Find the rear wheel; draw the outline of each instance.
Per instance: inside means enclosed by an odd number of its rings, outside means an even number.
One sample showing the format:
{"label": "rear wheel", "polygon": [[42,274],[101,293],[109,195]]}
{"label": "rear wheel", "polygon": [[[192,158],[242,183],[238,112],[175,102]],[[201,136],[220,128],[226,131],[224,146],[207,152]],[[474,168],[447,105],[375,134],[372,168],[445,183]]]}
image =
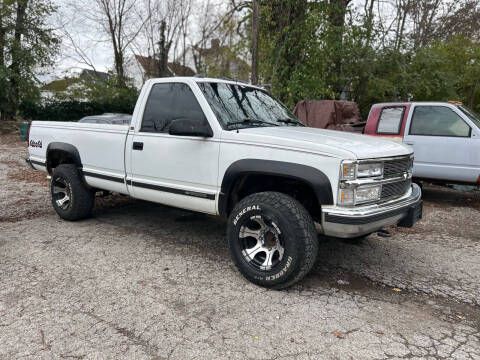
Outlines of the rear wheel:
{"label": "rear wheel", "polygon": [[288,287],[303,278],[311,269],[315,261],[318,250],[317,233],[312,219],[304,207],[296,200],[284,194],[275,192],[264,192],[251,195],[241,200],[234,208],[229,218],[227,233],[231,255],[239,271],[250,281],[261,286],[278,289]]}
{"label": "rear wheel", "polygon": [[95,192],[84,184],[75,165],[69,164],[62,164],[57,167],[52,175],[51,184],[52,205],[59,216],[63,219],[73,221],[85,218],[90,216],[93,208],[94,202]]}

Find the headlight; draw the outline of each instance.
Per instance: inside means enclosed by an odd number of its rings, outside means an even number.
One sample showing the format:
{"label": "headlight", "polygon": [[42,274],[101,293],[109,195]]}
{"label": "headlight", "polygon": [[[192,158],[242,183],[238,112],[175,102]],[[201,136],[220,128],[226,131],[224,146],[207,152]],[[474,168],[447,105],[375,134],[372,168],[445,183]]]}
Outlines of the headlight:
{"label": "headlight", "polygon": [[354,189],[339,189],[339,198],[338,200],[339,204],[344,205],[353,205],[355,204],[354,199]]}
{"label": "headlight", "polygon": [[357,188],[351,188],[339,189],[339,197],[338,201],[340,205],[354,205],[376,201],[376,200],[380,199],[382,186],[380,185],[370,185],[366,186],[361,186]]}
{"label": "headlight", "polygon": [[369,177],[375,177],[382,176],[383,174],[383,163],[359,163],[357,169],[357,176],[358,178]]}
{"label": "headlight", "polygon": [[343,162],[341,172],[342,180],[354,180],[356,177],[356,172],[357,164],[354,162]]}
{"label": "headlight", "polygon": [[358,178],[371,177],[378,177],[383,175],[383,163],[362,163],[358,164],[355,162],[348,161],[342,163],[341,174],[342,180],[354,180]]}
{"label": "headlight", "polygon": [[360,187],[355,190],[355,204],[357,204],[369,202],[377,200],[380,198],[382,186],[380,185],[376,185],[374,186],[370,186]]}

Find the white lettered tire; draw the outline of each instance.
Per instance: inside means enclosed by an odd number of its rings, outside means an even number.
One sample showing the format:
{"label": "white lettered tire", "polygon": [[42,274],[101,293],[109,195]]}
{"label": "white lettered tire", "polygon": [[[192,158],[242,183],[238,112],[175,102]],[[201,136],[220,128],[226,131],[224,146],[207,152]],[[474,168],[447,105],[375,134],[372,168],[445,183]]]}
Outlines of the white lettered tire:
{"label": "white lettered tire", "polygon": [[227,235],[232,258],[239,271],[250,281],[263,287],[279,289],[287,287],[301,280],[311,269],[315,262],[318,250],[317,232],[311,217],[305,208],[297,201],[291,197],[281,193],[273,192],[264,192],[251,195],[241,200],[231,212],[228,222]]}

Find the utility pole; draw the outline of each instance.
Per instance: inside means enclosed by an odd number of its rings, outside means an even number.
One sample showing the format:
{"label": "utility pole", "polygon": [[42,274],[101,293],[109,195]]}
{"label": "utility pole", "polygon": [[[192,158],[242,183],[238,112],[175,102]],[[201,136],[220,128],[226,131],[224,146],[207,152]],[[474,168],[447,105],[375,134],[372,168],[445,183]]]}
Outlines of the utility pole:
{"label": "utility pole", "polygon": [[251,52],[252,56],[251,73],[251,83],[255,86],[258,82],[258,46],[259,24],[259,0],[252,0],[252,47]]}

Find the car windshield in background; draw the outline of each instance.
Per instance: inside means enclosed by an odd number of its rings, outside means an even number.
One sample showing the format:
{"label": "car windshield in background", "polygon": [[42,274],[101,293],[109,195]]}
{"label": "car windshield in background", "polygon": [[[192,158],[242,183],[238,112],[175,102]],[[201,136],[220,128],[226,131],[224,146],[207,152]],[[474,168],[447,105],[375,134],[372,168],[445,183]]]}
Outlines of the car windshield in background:
{"label": "car windshield in background", "polygon": [[78,121],[80,123],[90,123],[100,124],[123,125],[129,125],[131,121],[132,115],[127,114],[105,113],[101,115],[97,115],[89,116],[83,118]]}
{"label": "car windshield in background", "polygon": [[205,96],[217,118],[225,129],[231,129],[266,126],[303,126],[287,108],[265,91],[260,89],[245,85],[217,82],[199,82],[198,84]]}
{"label": "car windshield in background", "polygon": [[458,107],[480,130],[480,115],[475,112],[467,107],[463,105],[458,106]]}

